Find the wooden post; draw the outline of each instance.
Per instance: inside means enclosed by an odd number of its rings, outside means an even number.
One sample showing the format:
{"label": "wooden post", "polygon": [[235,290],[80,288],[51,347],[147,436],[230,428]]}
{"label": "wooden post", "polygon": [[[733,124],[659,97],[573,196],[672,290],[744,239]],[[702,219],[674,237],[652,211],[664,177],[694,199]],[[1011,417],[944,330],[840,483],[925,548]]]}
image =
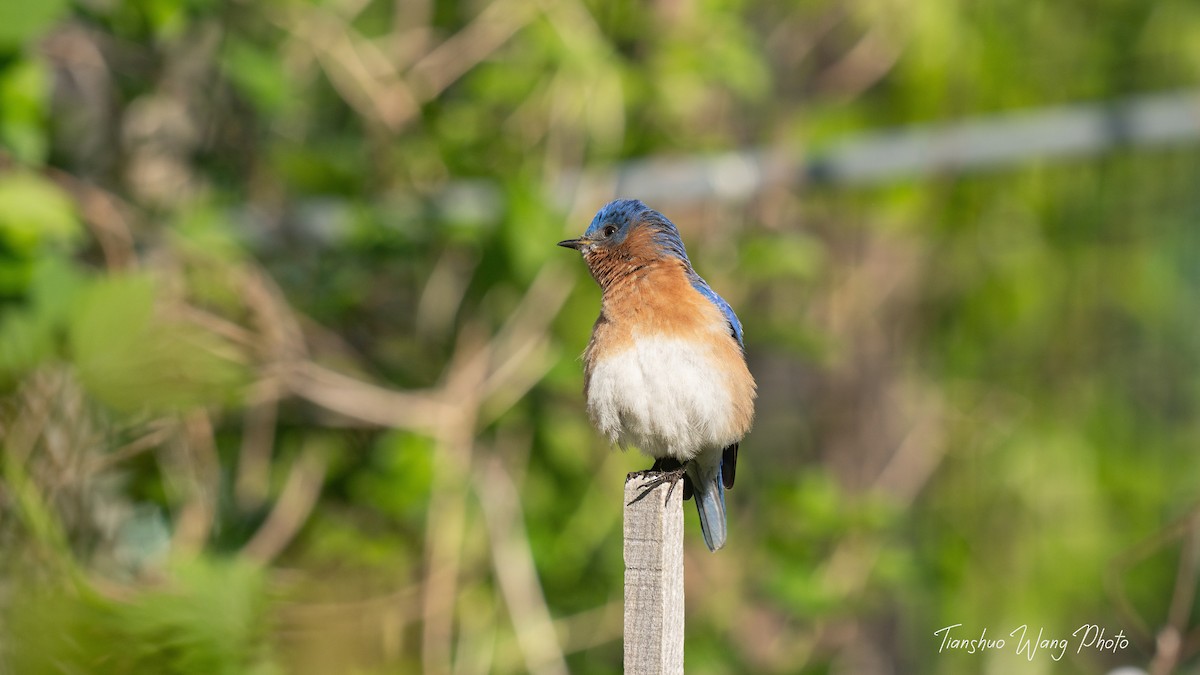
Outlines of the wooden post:
{"label": "wooden post", "polygon": [[682,483],[676,484],[668,501],[666,496],[671,484],[660,485],[641,498],[649,478],[639,473],[628,474],[624,492],[624,674],[629,675],[683,675],[684,630],[683,535]]}

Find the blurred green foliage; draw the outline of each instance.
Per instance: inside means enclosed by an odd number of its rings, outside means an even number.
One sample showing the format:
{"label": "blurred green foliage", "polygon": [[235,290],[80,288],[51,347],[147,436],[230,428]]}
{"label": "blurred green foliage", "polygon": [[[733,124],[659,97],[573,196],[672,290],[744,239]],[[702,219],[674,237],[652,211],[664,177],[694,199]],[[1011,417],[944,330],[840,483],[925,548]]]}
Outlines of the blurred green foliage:
{"label": "blurred green foliage", "polygon": [[[1200,11],[1192,2],[990,3],[512,0],[484,2],[48,0],[0,7],[0,673],[611,673],[621,663],[621,479],[647,460],[610,451],[585,423],[579,362],[600,298],[579,260],[552,244],[581,230],[608,195],[572,187],[579,168],[603,177],[619,161],[768,146],[796,153],[858,132],[1192,86],[1200,73]],[[1188,145],[916,180],[868,188],[773,186],[745,202],[655,203],[679,224],[697,269],[739,310],[760,395],[756,428],[744,444],[727,550],[709,556],[687,508],[688,673],[1099,672],[1120,665],[1196,668],[1194,592],[1200,391],[1198,148]],[[934,630],[958,623],[998,638],[1024,623],[1061,638],[1092,622],[1130,637],[1128,650],[1028,659],[1012,650],[939,654]],[[1164,653],[1164,627],[1184,635],[1181,652]]]}
{"label": "blurred green foliage", "polygon": [[36,673],[86,672],[93,673],[165,672],[248,673],[263,675],[280,671],[271,665],[265,639],[263,576],[261,571],[245,565],[194,561],[174,568],[170,587],[147,590],[130,599],[115,600],[86,592],[59,591],[46,594],[17,590],[7,634],[11,640],[7,665],[13,672]]}

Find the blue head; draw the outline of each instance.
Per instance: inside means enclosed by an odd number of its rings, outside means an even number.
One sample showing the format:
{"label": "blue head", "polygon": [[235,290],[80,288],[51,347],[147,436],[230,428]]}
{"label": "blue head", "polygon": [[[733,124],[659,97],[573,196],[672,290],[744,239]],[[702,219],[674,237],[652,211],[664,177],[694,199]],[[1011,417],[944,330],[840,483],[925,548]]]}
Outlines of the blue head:
{"label": "blue head", "polygon": [[731,335],[741,345],[743,341],[741,324],[731,308],[692,268],[678,231],[673,223],[662,214],[638,200],[626,199],[609,202],[599,210],[581,238],[562,241],[557,245],[580,251],[592,274],[602,288],[606,289],[617,280],[657,261],[676,259],[681,262],[691,286],[719,308],[728,321]]}
{"label": "blue head", "polygon": [[[673,223],[662,214],[636,199],[624,199],[610,202],[600,209],[581,238],[559,242],[558,245],[579,250],[591,264],[593,253],[602,256],[618,254],[627,257],[633,253],[641,257],[673,257],[688,263],[687,255],[678,231]],[[643,230],[648,234],[649,250],[643,245],[635,245],[629,236]],[[640,242],[645,241],[642,237],[634,237]]]}

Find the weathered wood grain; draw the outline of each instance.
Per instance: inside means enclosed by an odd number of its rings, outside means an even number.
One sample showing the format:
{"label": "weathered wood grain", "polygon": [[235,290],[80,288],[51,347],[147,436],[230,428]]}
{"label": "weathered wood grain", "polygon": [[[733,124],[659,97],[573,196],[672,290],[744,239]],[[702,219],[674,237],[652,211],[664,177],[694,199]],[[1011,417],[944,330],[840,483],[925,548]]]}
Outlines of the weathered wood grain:
{"label": "weathered wood grain", "polygon": [[624,493],[624,555],[625,565],[624,588],[624,672],[628,675],[679,675],[683,674],[684,621],[683,532],[682,485],[678,483],[668,499],[669,483],[655,487],[643,498],[637,499],[645,490],[650,478],[636,473],[627,478]]}

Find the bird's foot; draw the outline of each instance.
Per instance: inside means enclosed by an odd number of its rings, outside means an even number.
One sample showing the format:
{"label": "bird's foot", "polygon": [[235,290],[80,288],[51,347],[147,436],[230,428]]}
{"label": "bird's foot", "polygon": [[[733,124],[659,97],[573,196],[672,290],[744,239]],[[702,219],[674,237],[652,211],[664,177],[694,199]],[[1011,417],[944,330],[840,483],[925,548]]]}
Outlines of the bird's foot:
{"label": "bird's foot", "polygon": [[683,500],[691,499],[692,493],[692,485],[686,474],[685,465],[672,458],[661,458],[656,460],[654,464],[650,469],[634,473],[629,475],[640,477],[651,477],[640,494],[628,503],[633,504],[647,496],[653,490],[666,483],[670,483],[665,499],[669,500],[676,486],[681,480],[683,484]]}
{"label": "bird's foot", "polygon": [[[690,479],[684,471],[687,464],[673,458],[658,458],[650,470],[654,472],[673,474],[682,473],[683,485],[683,500],[691,500],[693,489]],[[679,481],[678,477],[671,480]]]}

